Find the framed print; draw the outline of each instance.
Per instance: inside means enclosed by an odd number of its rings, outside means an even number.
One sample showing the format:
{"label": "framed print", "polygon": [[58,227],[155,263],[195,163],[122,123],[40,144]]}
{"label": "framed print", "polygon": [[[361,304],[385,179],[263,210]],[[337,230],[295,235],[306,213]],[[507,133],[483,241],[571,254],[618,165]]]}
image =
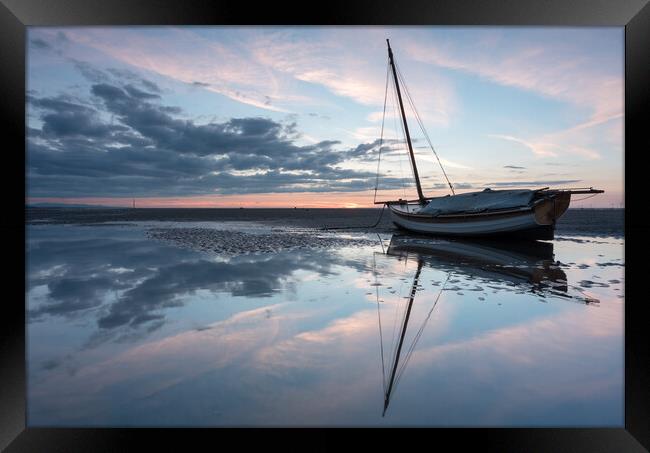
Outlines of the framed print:
{"label": "framed print", "polygon": [[2,224],[8,244],[5,280],[12,293],[5,301],[2,379],[2,447],[10,451],[112,451],[154,438],[167,447],[227,437],[241,443],[241,427],[283,442],[296,433],[304,434],[304,448],[335,448],[344,432],[383,447],[402,434],[503,451],[645,451],[650,448],[648,350],[640,282],[642,241],[649,228],[641,211],[643,157],[648,90],[650,7],[644,2],[481,2],[333,3],[297,10],[271,4],[140,2],[59,0],[54,2],[1,0],[2,112],[10,162],[3,182],[7,200]]}

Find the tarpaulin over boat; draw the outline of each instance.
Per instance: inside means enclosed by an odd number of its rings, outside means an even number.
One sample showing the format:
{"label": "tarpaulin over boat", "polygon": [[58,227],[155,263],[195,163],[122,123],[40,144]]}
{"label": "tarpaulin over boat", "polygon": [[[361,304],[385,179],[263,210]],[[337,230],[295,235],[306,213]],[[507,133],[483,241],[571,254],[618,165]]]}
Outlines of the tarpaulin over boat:
{"label": "tarpaulin over boat", "polygon": [[533,199],[535,191],[531,190],[497,190],[485,189],[484,191],[468,193],[450,196],[435,198],[430,201],[426,206],[419,211],[419,214],[429,214],[434,215],[449,214],[465,212],[473,213],[482,212],[488,210],[514,208],[527,206]]}

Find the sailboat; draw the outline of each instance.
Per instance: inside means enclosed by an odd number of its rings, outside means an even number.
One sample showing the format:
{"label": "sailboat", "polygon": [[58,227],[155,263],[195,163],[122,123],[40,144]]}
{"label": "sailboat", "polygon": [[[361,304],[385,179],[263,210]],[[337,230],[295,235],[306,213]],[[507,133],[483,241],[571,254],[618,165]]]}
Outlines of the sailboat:
{"label": "sailboat", "polygon": [[[403,102],[400,79],[404,85],[403,77],[399,77],[390,43],[387,38],[390,71],[387,71],[387,77],[392,76],[399,106],[403,128],[418,196],[415,200],[376,201],[375,204],[387,205],[393,223],[399,228],[418,233],[469,237],[503,235],[522,237],[533,239],[553,239],[556,222],[568,210],[572,194],[599,194],[605,191],[591,188],[553,189],[546,187],[533,190],[529,189],[495,190],[488,188],[484,190],[460,194],[456,194],[438,158],[439,162],[452,194],[440,197],[426,197],[423,193]],[[417,120],[436,157],[438,156],[428,137],[410,96],[406,88],[407,99],[412,106]]]}

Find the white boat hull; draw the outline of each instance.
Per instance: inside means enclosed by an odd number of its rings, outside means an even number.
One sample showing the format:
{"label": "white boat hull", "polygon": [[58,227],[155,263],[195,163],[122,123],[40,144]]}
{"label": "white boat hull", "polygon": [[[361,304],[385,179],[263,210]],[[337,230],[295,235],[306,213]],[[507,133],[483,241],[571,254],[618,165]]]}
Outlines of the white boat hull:
{"label": "white boat hull", "polygon": [[502,219],[490,219],[471,221],[437,223],[427,222],[406,218],[396,213],[391,209],[391,217],[393,222],[398,226],[407,230],[423,233],[429,233],[451,235],[473,235],[496,234],[529,229],[539,226],[536,222],[534,213],[530,210],[528,213],[513,217]]}
{"label": "white boat hull", "polygon": [[510,234],[529,237],[535,239],[553,239],[555,222],[566,210],[569,204],[568,197],[563,197],[562,205],[559,199],[557,205],[551,200],[529,207],[513,210],[497,212],[460,215],[434,216],[417,214],[419,205],[410,203],[394,204],[389,204],[389,208],[392,222],[400,228],[422,234],[443,235],[469,237],[504,235]]}

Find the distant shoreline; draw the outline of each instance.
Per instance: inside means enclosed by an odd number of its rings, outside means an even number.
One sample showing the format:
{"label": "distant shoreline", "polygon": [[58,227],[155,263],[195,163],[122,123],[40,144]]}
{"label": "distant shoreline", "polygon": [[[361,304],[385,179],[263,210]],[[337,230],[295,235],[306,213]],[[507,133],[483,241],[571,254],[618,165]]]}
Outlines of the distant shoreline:
{"label": "distant shoreline", "polygon": [[[216,222],[223,225],[219,228],[232,228],[235,222],[250,222],[263,224],[279,228],[306,228],[311,229],[346,228],[346,231],[368,231],[368,226],[377,224],[372,232],[392,232],[396,231],[388,213],[378,208],[213,208],[118,208],[95,207],[91,208],[51,207],[35,207],[26,209],[25,223],[31,225],[64,224],[93,225],[132,222],[168,222],[188,225],[193,222]],[[624,208],[574,208],[569,210],[558,221],[556,232],[560,234],[619,236],[624,234],[625,212]]]}
{"label": "distant shoreline", "polygon": [[[318,207],[138,207],[134,208],[129,206],[114,206],[92,205],[58,205],[54,206],[30,205],[26,205],[25,209],[109,209],[122,210],[126,209],[131,210],[154,210],[158,209],[181,210],[233,210],[242,209],[255,210],[259,209],[272,210],[303,210],[307,209],[312,210],[347,210],[351,211],[358,210],[380,210],[380,207],[357,207],[353,208],[339,207],[326,208]],[[626,207],[569,207],[569,210],[624,210]]]}

